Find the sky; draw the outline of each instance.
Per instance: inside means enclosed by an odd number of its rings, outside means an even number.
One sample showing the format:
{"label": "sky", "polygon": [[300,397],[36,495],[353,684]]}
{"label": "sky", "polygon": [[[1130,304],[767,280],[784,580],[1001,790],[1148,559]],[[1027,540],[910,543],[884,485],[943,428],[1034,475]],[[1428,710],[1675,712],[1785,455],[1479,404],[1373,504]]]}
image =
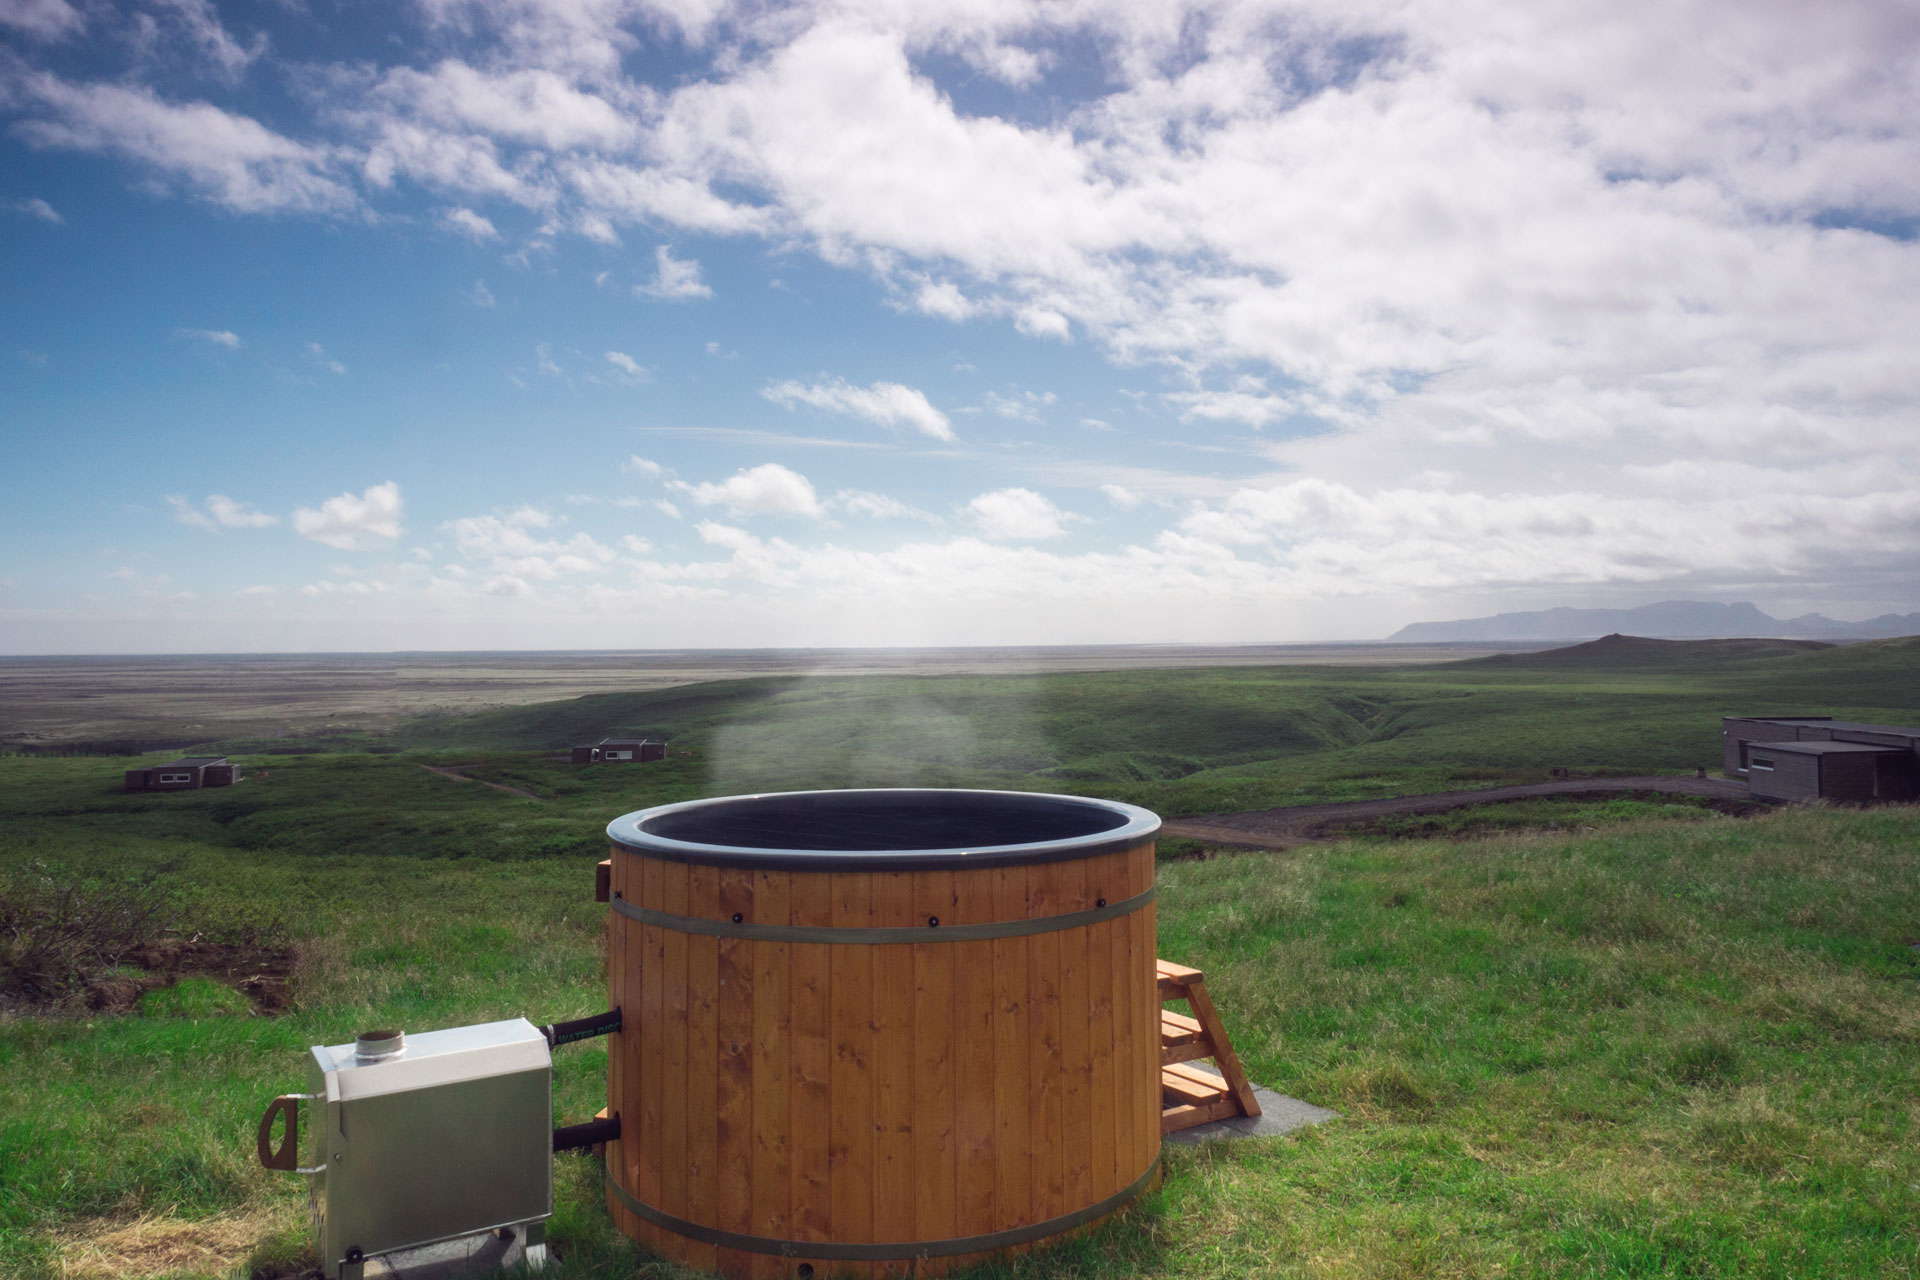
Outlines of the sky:
{"label": "sky", "polygon": [[1853,619],[1920,605],[1920,6],[1883,0],[1190,3],[1131,0],[871,0],[796,5],[697,0],[0,0],[0,653],[1329,641],[1381,638],[1407,622],[1534,608],[1708,598]]}

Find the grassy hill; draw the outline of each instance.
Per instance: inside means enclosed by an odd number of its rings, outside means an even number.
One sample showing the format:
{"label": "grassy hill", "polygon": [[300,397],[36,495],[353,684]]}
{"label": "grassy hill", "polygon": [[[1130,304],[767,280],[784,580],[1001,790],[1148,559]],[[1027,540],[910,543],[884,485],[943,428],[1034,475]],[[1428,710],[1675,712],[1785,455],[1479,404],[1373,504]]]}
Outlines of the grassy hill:
{"label": "grassy hill", "polygon": [[[675,758],[694,757],[709,792],[845,785],[1041,785],[1132,800],[1172,815],[1350,798],[1394,788],[1427,789],[1480,781],[1530,781],[1556,767],[1600,773],[1718,768],[1720,716],[1809,710],[1860,719],[1910,721],[1920,712],[1920,641],[1887,641],[1842,647],[1791,641],[1652,641],[1623,638],[1537,654],[1419,668],[1246,668],[1021,676],[833,677],[723,682],[645,693],[607,695],[410,723],[393,740],[410,751],[488,753],[551,751],[619,729],[666,737]],[[571,794],[591,771],[529,758],[495,777],[543,794]]]}
{"label": "grassy hill", "polygon": [[[1910,723],[1920,718],[1920,640],[1835,647],[1601,647],[1555,662],[1361,670],[1256,668],[1036,676],[761,679],[589,698],[406,725],[381,753],[247,756],[254,777],[234,788],[160,796],[117,791],[123,758],[0,758],[0,967],[33,911],[152,909],[166,926],[211,945],[294,952],[291,1008],[257,1017],[231,989],[198,976],[139,997],[128,1014],[0,1012],[0,1276],[219,1275],[231,1261],[298,1268],[305,1237],[298,1182],[255,1167],[251,1127],[269,1098],[298,1086],[305,1045],[339,1042],[375,1022],[424,1029],[526,1014],[542,1021],[602,1008],[605,911],[590,900],[606,820],[652,803],[767,787],[907,783],[1004,786],[1121,796],[1173,815],[1541,778],[1553,767],[1636,774],[1717,763],[1721,714],[1803,711]],[[1772,1276],[1913,1274],[1920,1131],[1920,810],[1789,810],[1746,821],[1697,812],[1667,819],[1624,806],[1572,833],[1518,832],[1470,842],[1365,840],[1162,866],[1160,951],[1203,966],[1255,1080],[1342,1111],[1345,1119],[1297,1139],[1169,1154],[1165,1191],[1111,1229],[1011,1271],[1016,1276]],[[554,1234],[578,1277],[674,1276],[611,1236],[590,1161],[561,1162]],[[571,767],[552,751],[616,728],[669,737],[673,754],[646,766]],[[605,1049],[587,1044],[556,1056],[556,1121],[584,1120],[604,1101]],[[532,793],[529,799],[429,771],[430,763]]]}
{"label": "grassy hill", "polygon": [[[1753,820],[1639,821],[1576,835],[1511,835],[1470,843],[1363,841],[1162,866],[1159,951],[1202,966],[1254,1080],[1341,1111],[1343,1119],[1296,1138],[1167,1153],[1165,1189],[1111,1228],[995,1275],[1105,1280],[1239,1276],[1794,1277],[1910,1274],[1920,1214],[1914,1096],[1920,1096],[1920,955],[1907,941],[1920,914],[1920,813],[1784,811]],[[601,1008],[604,910],[591,903],[593,850],[576,857],[462,858],[461,825],[436,848],[429,814],[410,817],[398,791],[386,818],[417,823],[412,851],[223,846],[123,814],[113,842],[16,802],[0,884],[16,886],[38,866],[168,894],[171,922],[198,935],[299,948],[294,1005],[283,1017],[259,1017],[200,979],[149,994],[126,1016],[0,1017],[0,1274],[27,1280],[83,1275],[212,1277],[249,1260],[266,1274],[297,1274],[306,1244],[301,1183],[255,1166],[252,1125],[270,1097],[298,1086],[305,1045],[342,1042],[368,1024],[431,1028],[528,1014],[539,1022]],[[594,1163],[575,1156],[558,1161],[553,1239],[580,1280],[679,1280],[611,1232]],[[585,1120],[604,1100],[605,1048],[589,1043],[556,1054],[555,1122]],[[464,802],[516,822],[540,803],[440,780]],[[32,761],[5,778],[9,791],[88,762]]]}
{"label": "grassy hill", "polygon": [[1763,660],[1829,650],[1836,646],[1820,641],[1777,639],[1666,640],[1616,634],[1583,643],[1529,653],[1488,655],[1459,665],[1556,670],[1622,671],[1655,669],[1684,672],[1710,671],[1749,660]]}

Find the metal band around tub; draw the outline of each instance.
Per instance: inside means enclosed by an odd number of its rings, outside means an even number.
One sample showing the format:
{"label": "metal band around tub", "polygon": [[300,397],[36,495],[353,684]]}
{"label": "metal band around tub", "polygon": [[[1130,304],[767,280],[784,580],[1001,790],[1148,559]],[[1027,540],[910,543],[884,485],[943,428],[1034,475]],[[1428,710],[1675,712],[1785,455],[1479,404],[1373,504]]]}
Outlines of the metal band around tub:
{"label": "metal band around tub", "polygon": [[913,944],[997,940],[1084,927],[1128,914],[1152,902],[1157,888],[1149,887],[1146,891],[1106,906],[1056,915],[975,924],[862,927],[800,926],[718,920],[675,914],[639,906],[615,896],[610,905],[618,913],[641,924],[684,933],[739,940],[825,944]]}
{"label": "metal band around tub", "polygon": [[1070,1231],[1119,1210],[1148,1186],[1159,1165],[1158,1155],[1138,1178],[1120,1191],[1078,1211],[1034,1224],[972,1237],[890,1243],[846,1243],[788,1240],[743,1234],[703,1226],[644,1204],[627,1191],[609,1171],[607,1183],[622,1206],[647,1222],[684,1237],[717,1247],[777,1256],[847,1261],[948,1257],[1013,1247]]}

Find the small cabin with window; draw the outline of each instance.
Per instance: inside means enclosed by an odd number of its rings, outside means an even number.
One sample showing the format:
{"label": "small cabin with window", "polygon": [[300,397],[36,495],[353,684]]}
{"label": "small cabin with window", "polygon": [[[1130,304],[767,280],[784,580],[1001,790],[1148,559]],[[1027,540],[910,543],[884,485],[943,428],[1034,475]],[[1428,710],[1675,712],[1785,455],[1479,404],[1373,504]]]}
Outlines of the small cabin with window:
{"label": "small cabin with window", "polygon": [[574,746],[571,751],[571,762],[577,764],[604,762],[641,762],[663,759],[666,753],[665,742],[645,738],[623,738],[609,737],[596,744]]}
{"label": "small cabin with window", "polygon": [[1819,716],[1774,717],[1728,717],[1723,720],[1724,771],[1728,777],[1744,778],[1756,797],[1784,800],[1826,799],[1850,803],[1910,802],[1920,798],[1920,727],[1901,727],[1841,721]]}
{"label": "small cabin with window", "polygon": [[230,763],[227,757],[184,757],[159,766],[127,770],[125,776],[125,789],[131,791],[149,790],[172,791],[232,785],[243,777],[238,767]]}

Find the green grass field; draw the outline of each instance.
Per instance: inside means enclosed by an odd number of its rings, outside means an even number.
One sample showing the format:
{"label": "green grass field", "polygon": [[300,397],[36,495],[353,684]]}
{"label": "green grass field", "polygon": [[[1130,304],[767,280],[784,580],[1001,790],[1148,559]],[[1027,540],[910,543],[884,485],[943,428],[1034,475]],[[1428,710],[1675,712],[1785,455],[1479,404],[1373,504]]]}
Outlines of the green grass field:
{"label": "green grass field", "polygon": [[[1136,800],[1170,815],[1541,778],[1553,767],[1622,775],[1715,765],[1720,714],[1807,711],[1911,723],[1920,704],[1920,642],[1826,650],[1602,655],[1391,670],[1248,669],[1035,677],[760,681],[591,698],[406,726],[381,754],[247,756],[257,776],[230,790],[130,796],[114,791],[124,758],[0,759],[0,894],[30,902],[83,882],[101,903],[154,900],[170,926],[224,945],[298,947],[292,1007],[270,1018],[206,978],[144,993],[125,1014],[89,1014],[78,988],[65,1012],[0,1014],[0,1276],[297,1274],[305,1241],[299,1181],[256,1168],[252,1126],[269,1098],[300,1085],[304,1050],[379,1021],[423,1029],[525,1014],[540,1022],[604,1008],[602,921],[591,885],[607,819],[650,803],[752,788],[903,783],[1059,789]],[[1339,1121],[1286,1139],[1168,1152],[1165,1189],[1113,1227],[1013,1267],[1022,1276],[1920,1276],[1920,812],[1783,810],[1746,819],[1633,801],[1413,839],[1358,839],[1290,851],[1162,863],[1161,953],[1202,966],[1254,1079],[1344,1113]],[[610,1235],[591,1160],[562,1157],[554,1235],[574,1276],[673,1275]],[[656,766],[572,768],[545,753],[615,728],[671,735],[675,754]],[[604,1102],[604,1051],[591,1042],[556,1053],[556,1122],[583,1120]],[[428,772],[425,761],[531,791],[527,800]]]}

